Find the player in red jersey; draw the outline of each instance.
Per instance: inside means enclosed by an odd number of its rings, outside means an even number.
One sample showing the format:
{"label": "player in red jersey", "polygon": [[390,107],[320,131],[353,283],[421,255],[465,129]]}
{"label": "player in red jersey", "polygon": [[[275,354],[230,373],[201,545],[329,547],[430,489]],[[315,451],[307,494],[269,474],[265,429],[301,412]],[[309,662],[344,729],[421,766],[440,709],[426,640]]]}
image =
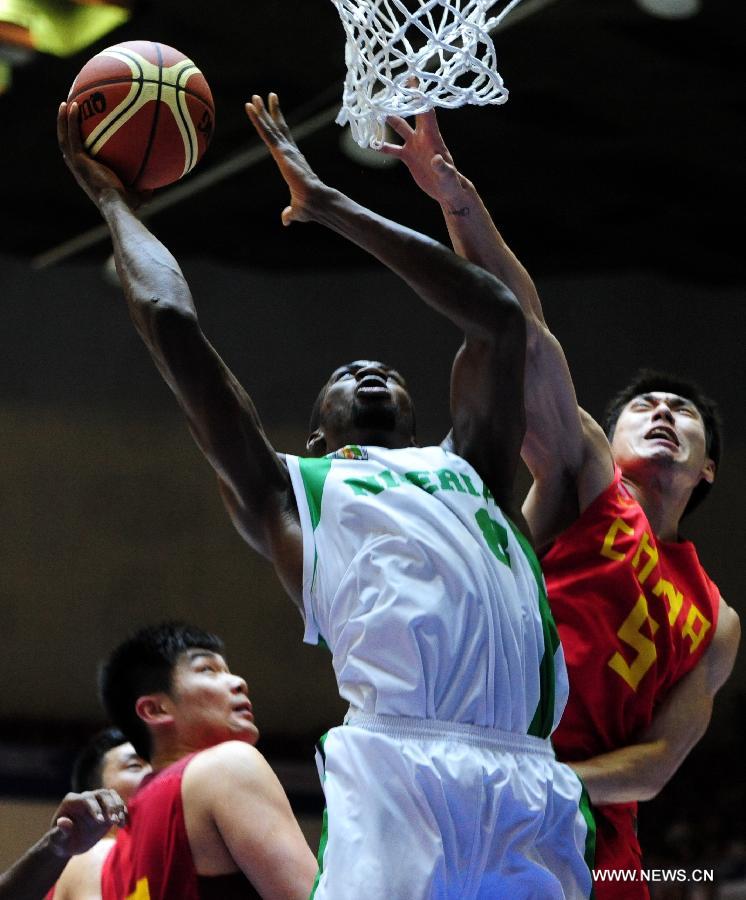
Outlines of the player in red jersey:
{"label": "player in red jersey", "polygon": [[293,815],[285,793],[269,765],[254,746],[259,736],[244,680],[230,671],[224,659],[222,642],[215,635],[175,622],[143,629],[115,649],[101,670],[101,692],[107,712],[153,769],[131,801],[125,841],[118,841],[105,861],[101,880],[103,900],[199,900],[262,897],[266,900],[307,900],[318,867]]}
{"label": "player in red jersey", "polygon": [[[74,791],[94,790],[101,787],[116,791],[124,803],[128,804],[143,779],[150,771],[150,765],[138,756],[132,745],[118,728],[109,727],[95,735],[78,755],[75,761],[72,778],[72,787]],[[47,896],[46,900],[99,900],[101,891],[101,874],[104,862],[122,832],[118,826],[114,826],[87,852],[72,858],[55,887]]]}
{"label": "player in red jersey", "polygon": [[740,635],[739,620],[701,567],[692,543],[679,540],[679,520],[703,498],[714,480],[720,451],[716,409],[693,385],[656,373],[643,374],[612,403],[603,429],[579,406],[563,350],[548,328],[533,281],[501,237],[472,183],[456,171],[432,113],[418,117],[415,130],[397,116],[389,120],[405,143],[383,147],[406,164],[419,187],[440,204],[456,252],[495,274],[515,293],[528,319],[525,395],[528,432],[521,452],[535,480],[522,509],[542,556],[550,603],[563,642],[570,683],[570,696],[563,720],[553,738],[560,759],[570,761],[584,780],[597,812],[596,870],[635,869],[637,881],[595,881],[598,898],[635,898],[649,896],[640,873],[640,851],[635,828],[636,802],[652,798],[660,791],[707,728],[715,695],[732,670]]}

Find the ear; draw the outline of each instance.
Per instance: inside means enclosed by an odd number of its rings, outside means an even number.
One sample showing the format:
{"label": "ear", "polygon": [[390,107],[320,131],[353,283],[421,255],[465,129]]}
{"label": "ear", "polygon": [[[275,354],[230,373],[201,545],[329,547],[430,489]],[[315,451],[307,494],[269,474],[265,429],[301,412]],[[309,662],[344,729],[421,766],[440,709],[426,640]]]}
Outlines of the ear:
{"label": "ear", "polygon": [[168,708],[166,695],[162,694],[141,696],[136,702],[135,709],[138,716],[146,725],[150,726],[162,724],[168,724],[173,721],[173,717]]}
{"label": "ear", "polygon": [[701,480],[705,481],[709,484],[713,484],[716,476],[716,465],[712,459],[707,459],[703,467],[701,474]]}
{"label": "ear", "polygon": [[323,433],[319,428],[308,437],[306,448],[311,456],[316,457],[322,457],[327,451],[327,443]]}

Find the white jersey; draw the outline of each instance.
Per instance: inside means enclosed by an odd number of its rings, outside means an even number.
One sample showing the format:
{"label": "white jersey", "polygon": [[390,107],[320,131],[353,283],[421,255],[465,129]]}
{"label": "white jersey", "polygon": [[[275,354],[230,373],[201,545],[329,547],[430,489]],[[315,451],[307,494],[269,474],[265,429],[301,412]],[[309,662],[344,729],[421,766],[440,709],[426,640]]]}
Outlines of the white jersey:
{"label": "white jersey", "polygon": [[331,651],[340,694],[358,711],[369,714],[434,719],[547,737],[558,722],[568,694],[563,656],[549,610],[539,563],[526,540],[503,514],[482,479],[464,459],[439,447],[396,449],[348,446],[322,459],[286,456],[304,535],[303,597],[306,641],[316,644],[321,636]]}

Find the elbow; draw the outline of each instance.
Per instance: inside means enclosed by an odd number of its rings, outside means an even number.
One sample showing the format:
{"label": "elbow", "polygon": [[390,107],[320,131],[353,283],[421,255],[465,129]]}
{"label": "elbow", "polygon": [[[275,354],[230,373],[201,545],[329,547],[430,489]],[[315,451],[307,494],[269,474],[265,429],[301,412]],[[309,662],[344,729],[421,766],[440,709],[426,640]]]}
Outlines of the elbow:
{"label": "elbow", "polygon": [[137,318],[158,318],[195,317],[195,312],[189,288],[179,268],[162,265],[154,268],[145,275],[139,272],[123,281],[126,296],[133,315]]}
{"label": "elbow", "polygon": [[490,293],[488,307],[492,312],[487,331],[503,340],[507,338],[520,342],[525,346],[527,339],[527,326],[526,317],[518,300],[511,290],[499,280],[485,273],[487,280],[486,288]]}
{"label": "elbow", "polygon": [[526,318],[526,347],[527,361],[541,367],[543,361],[555,359],[564,354],[557,339],[549,330],[545,323],[529,313]]}
{"label": "elbow", "polygon": [[668,780],[658,777],[656,773],[651,773],[649,777],[641,784],[639,789],[636,793],[635,799],[639,802],[646,802],[654,799],[658,796]]}
{"label": "elbow", "polygon": [[678,751],[665,741],[659,741],[655,753],[652,758],[642,763],[644,770],[638,783],[639,786],[636,799],[640,801],[647,801],[655,799],[671,779],[678,769],[687,753]]}
{"label": "elbow", "polygon": [[169,296],[163,296],[155,292],[150,292],[133,299],[130,307],[133,319],[142,337],[150,344],[159,346],[176,338],[182,339],[189,333],[199,329],[196,313],[193,307]]}

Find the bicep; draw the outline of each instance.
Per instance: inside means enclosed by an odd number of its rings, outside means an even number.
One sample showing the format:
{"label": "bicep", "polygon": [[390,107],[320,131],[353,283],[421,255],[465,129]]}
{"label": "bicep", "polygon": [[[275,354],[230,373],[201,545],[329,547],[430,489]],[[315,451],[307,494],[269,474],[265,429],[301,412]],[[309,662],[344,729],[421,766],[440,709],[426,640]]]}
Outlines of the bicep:
{"label": "bicep", "polygon": [[218,488],[231,521],[238,532],[247,543],[273,563],[279,579],[295,604],[303,611],[302,589],[303,563],[303,538],[297,508],[292,490],[274,497],[264,509],[256,510],[242,502],[231,486],[219,478]]}
{"label": "bicep", "polygon": [[649,726],[639,737],[637,748],[643,751],[649,747],[649,753],[643,755],[647,767],[653,770],[657,788],[654,794],[668,782],[693,748],[704,735],[711,720],[715,696],[731,671],[740,634],[737,617],[721,600],[720,619],[713,641],[695,667],[674,686],[657,709]]}
{"label": "bicep", "polygon": [[256,769],[247,776],[231,780],[230,789],[216,799],[214,810],[214,820],[229,853],[236,864],[264,898],[281,900],[304,900],[309,896],[317,869],[316,862],[293,814],[286,796],[276,777],[263,759]]}
{"label": "bicep", "polygon": [[286,469],[266,436],[252,400],[203,334],[195,317],[174,309],[165,308],[154,314],[151,333],[155,359],[165,379],[181,406],[194,439],[218,476],[223,496],[232,518],[244,538],[256,549],[268,556],[272,557],[273,535],[282,525],[284,509],[292,506],[290,480]]}
{"label": "bicep", "polygon": [[[529,466],[534,481],[523,504],[523,512],[538,547],[546,547],[579,516],[614,479],[614,461],[608,441],[601,428],[588,413],[575,405],[572,413],[573,423],[568,427],[566,423],[551,432],[556,443],[552,457],[552,447],[548,444],[545,449],[547,460],[540,465]],[[521,454],[527,460],[526,441]],[[563,444],[566,435],[570,446]],[[576,421],[580,437],[576,432]]]}
{"label": "bicep", "polygon": [[693,670],[685,676],[673,687],[657,710],[650,725],[642,736],[641,740],[664,741],[672,757],[678,764],[705,732],[711,718],[715,695],[727,679],[733,667],[740,637],[740,626],[737,615],[721,598],[717,629],[711,643]]}
{"label": "bicep", "polygon": [[658,708],[649,726],[641,736],[641,742],[662,742],[667,758],[667,767],[675,769],[705,732],[711,718],[714,695],[709,689],[707,666],[701,663],[676,684]]}
{"label": "bicep", "polygon": [[451,406],[452,426],[451,441],[454,451],[470,462],[489,486],[499,504],[507,506],[512,499],[513,484],[518,463],[525,425],[523,394],[523,373],[525,342],[524,318],[518,311],[516,317],[501,334],[489,339],[467,337],[455,357],[451,377]]}

